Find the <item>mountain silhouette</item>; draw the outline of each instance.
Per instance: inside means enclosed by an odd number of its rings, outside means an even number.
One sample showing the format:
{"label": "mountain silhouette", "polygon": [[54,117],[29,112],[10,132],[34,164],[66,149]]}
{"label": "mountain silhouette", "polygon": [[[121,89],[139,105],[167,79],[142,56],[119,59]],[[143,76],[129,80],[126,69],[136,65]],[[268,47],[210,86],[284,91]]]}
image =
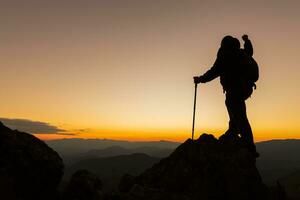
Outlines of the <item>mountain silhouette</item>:
{"label": "mountain silhouette", "polygon": [[136,154],[125,155],[111,156],[113,157],[95,158],[82,160],[72,165],[66,169],[65,179],[71,178],[69,177],[78,170],[83,169],[87,170],[91,172],[100,177],[103,182],[103,186],[105,190],[111,190],[117,187],[120,180],[124,174],[138,175],[148,168],[152,166],[152,165],[160,160],[160,158],[151,157],[145,154],[139,153],[134,153]]}
{"label": "mountain silhouette", "polygon": [[[195,140],[189,139],[175,149],[171,154],[164,158],[153,157],[143,153],[134,153],[138,151],[152,153],[158,151],[171,149],[163,148],[169,145],[175,147],[177,143],[162,142],[138,143],[123,142],[127,147],[114,145],[92,150],[92,146],[84,148],[90,150],[80,155],[88,155],[97,157],[80,160],[66,169],[65,176],[71,178],[69,182],[64,182],[60,190],[56,190],[60,183],[64,170],[64,165],[59,155],[42,141],[32,135],[7,128],[0,122],[0,186],[1,190],[0,199],[11,200],[34,200],[41,199],[50,200],[67,199],[74,199],[73,193],[77,199],[134,200],[144,199],[149,200],[161,199],[178,200],[196,200],[243,199],[247,200],[254,199],[260,200],[269,199],[269,194],[276,199],[285,199],[287,194],[290,200],[299,198],[299,159],[298,155],[299,149],[299,140],[279,140],[257,143],[257,148],[262,155],[258,160],[243,144],[238,137],[220,137],[218,141],[214,136],[206,134],[201,135],[199,139]],[[291,169],[288,174],[274,180],[276,185],[269,190],[263,182],[256,165],[264,170]],[[124,152],[129,154],[105,157],[101,156],[118,154]],[[109,145],[116,144],[116,141],[109,141]],[[118,190],[111,186],[119,184]],[[99,145],[99,140],[92,141]],[[157,147],[152,144],[159,144]]]}
{"label": "mountain silhouette", "polygon": [[210,200],[212,199],[217,200],[236,200],[240,199],[249,200],[253,200],[268,199],[268,193],[267,188],[263,183],[259,173],[255,165],[255,159],[252,153],[240,143],[239,139],[233,138],[222,138],[218,140],[211,135],[204,134],[197,140],[193,141],[189,139],[177,148],[169,157],[165,158],[132,180],[128,179],[122,180],[120,185],[127,185],[127,187],[120,187],[126,198],[130,200],[137,199],[160,199],[163,197],[171,199]]}
{"label": "mountain silhouette", "polygon": [[105,139],[86,139],[75,138],[71,139],[66,139],[50,140],[45,142],[52,148],[55,149],[58,153],[63,154],[67,154],[65,155],[72,154],[84,153],[94,149],[102,149],[107,148],[113,146],[119,146],[123,148],[128,148],[128,149],[132,148],[147,147],[155,147],[160,148],[173,149],[180,145],[181,144],[177,142],[165,141],[164,140],[158,141],[134,142],[130,141],[124,141]]}
{"label": "mountain silhouette", "polygon": [[62,177],[64,166],[62,160],[56,152],[50,148],[42,141],[30,134],[7,128],[0,121],[0,199],[11,200],[38,200],[43,199],[47,200],[54,199],[57,194],[56,189]]}
{"label": "mountain silhouette", "polygon": [[63,200],[102,200],[103,198],[102,185],[102,181],[94,174],[86,170],[77,170],[72,176],[63,193]]}
{"label": "mountain silhouette", "polygon": [[174,149],[160,148],[161,147],[151,146],[145,146],[134,148],[126,148],[119,146],[112,146],[102,149],[93,149],[83,154],[82,155],[83,158],[92,157],[108,157],[121,155],[125,155],[137,153],[142,153],[146,154],[150,156],[156,157],[160,157],[160,158],[168,156]]}
{"label": "mountain silhouette", "polygon": [[151,156],[158,157],[164,157],[170,154],[180,143],[176,142],[164,141],[135,142],[127,141],[123,141],[104,139],[82,139],[76,138],[74,139],[63,139],[47,141],[46,142],[49,146],[57,151],[63,159],[66,165],[71,165],[81,160],[89,158],[114,156],[119,155],[138,153],[145,153]]}
{"label": "mountain silhouette", "polygon": [[256,143],[257,148],[261,155],[261,157],[257,159],[257,166],[262,176],[265,183],[269,185],[276,185],[277,180],[288,175],[300,170],[300,140],[292,139],[288,139],[284,140],[273,140],[262,142]]}
{"label": "mountain silhouette", "polygon": [[[80,161],[94,158],[115,156],[120,155],[127,155],[137,153],[143,153],[153,157],[162,158],[167,156],[180,144],[178,143],[161,141],[155,142],[130,142],[126,141],[104,140],[66,139],[61,140],[47,141],[48,144],[57,151],[58,151],[64,162],[68,167]],[[256,143],[257,149],[261,156],[256,161],[257,167],[265,183],[269,186],[276,185],[277,180],[290,174],[300,169],[300,157],[298,152],[300,152],[300,139],[288,139],[286,140],[273,140]],[[80,145],[78,149],[76,149],[76,144]],[[129,159],[128,162],[132,162]]]}
{"label": "mountain silhouette", "polygon": [[298,170],[284,177],[280,178],[277,182],[284,191],[284,192],[289,199],[292,200],[299,200],[300,198],[300,170]]}

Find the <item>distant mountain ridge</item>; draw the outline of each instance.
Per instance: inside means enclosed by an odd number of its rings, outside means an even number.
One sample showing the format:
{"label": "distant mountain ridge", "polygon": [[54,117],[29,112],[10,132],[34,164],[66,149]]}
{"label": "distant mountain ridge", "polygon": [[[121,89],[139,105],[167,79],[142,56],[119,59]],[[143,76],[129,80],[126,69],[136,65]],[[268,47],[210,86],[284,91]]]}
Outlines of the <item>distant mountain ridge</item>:
{"label": "distant mountain ridge", "polygon": [[265,183],[270,184],[274,184],[278,178],[284,177],[297,171],[300,170],[300,139],[286,139],[284,140],[273,140],[256,143],[257,150],[262,155],[257,160],[257,166],[261,173],[264,179]]}
{"label": "distant mountain ridge", "polygon": [[[169,155],[180,143],[176,142],[164,141],[140,142],[135,142],[111,140],[103,139],[104,140],[94,139],[64,139],[60,140],[46,141],[46,143],[60,154],[67,166],[69,166],[83,160],[102,157],[110,157],[120,155],[127,155],[137,153],[143,153],[153,157],[161,158]],[[257,166],[266,184],[275,184],[277,179],[284,177],[300,169],[300,139],[286,139],[282,140],[274,140],[259,142],[256,143],[257,149],[261,156],[257,160]]]}
{"label": "distant mountain ridge", "polygon": [[107,157],[121,155],[125,155],[137,153],[142,153],[146,154],[150,156],[158,157],[160,158],[168,156],[174,149],[170,148],[163,148],[152,146],[145,146],[134,148],[124,148],[120,146],[113,146],[102,149],[93,149],[82,155],[84,157],[90,156],[91,157]]}
{"label": "distant mountain ridge", "polygon": [[165,157],[178,146],[181,144],[177,142],[165,141],[151,141],[139,142],[125,141],[102,139],[61,139],[55,140],[45,141],[50,147],[54,149],[60,154],[64,161],[66,165],[73,164],[83,159],[97,157],[104,157],[137,153],[145,153],[151,156],[158,157]]}
{"label": "distant mountain ridge", "polygon": [[279,181],[280,185],[284,188],[288,198],[292,200],[293,199],[299,200],[300,198],[300,170],[297,171],[289,175],[279,179]]}
{"label": "distant mountain ridge", "polygon": [[105,190],[115,189],[119,182],[122,176],[126,174],[135,175],[139,174],[156,163],[160,161],[161,158],[152,157],[146,154],[140,153],[135,153],[127,155],[122,155],[107,157],[92,158],[88,158],[81,160],[70,166],[66,168],[65,173],[65,177],[64,175],[65,180],[69,179],[73,173],[77,171],[82,169],[87,170],[95,174],[100,177],[104,181],[105,185]]}
{"label": "distant mountain ridge", "polygon": [[94,158],[82,160],[76,163],[69,168],[70,175],[71,174],[79,169],[86,169],[104,178],[124,175],[126,173],[130,174],[135,175],[143,171],[147,168],[160,160],[160,158],[151,157],[146,154],[140,153],[136,153],[128,155],[121,155],[109,157],[99,158]]}
{"label": "distant mountain ridge", "polygon": [[116,140],[102,139],[84,139],[76,138],[74,139],[65,139],[53,140],[45,141],[49,146],[53,148],[60,153],[65,154],[69,154],[84,153],[94,149],[102,149],[107,148],[113,146],[119,146],[123,148],[137,148],[147,146],[155,147],[160,148],[174,149],[181,144],[179,142],[165,141],[164,140],[158,141],[141,141],[137,142]]}
{"label": "distant mountain ridge", "polygon": [[[271,187],[273,192],[286,193],[290,199],[300,199],[300,140],[295,139],[279,140],[274,140],[256,143],[257,148],[261,156],[255,161],[239,141],[239,139],[230,138],[216,139],[211,135],[204,134],[197,140],[189,140],[177,147],[179,143],[166,141],[148,142],[136,142],[105,140],[93,140],[75,139],[54,141],[53,145],[61,149],[60,154],[67,152],[71,155],[78,159],[73,165],[67,165],[64,176],[68,176],[81,169],[87,169],[94,173],[86,171],[85,176],[74,177],[75,182],[82,178],[86,178],[83,187],[93,185],[95,181],[105,185],[94,189],[99,193],[112,191],[119,182],[121,176],[125,177],[121,183],[122,188],[130,200],[136,200],[139,195],[152,200],[158,196],[173,195],[167,192],[183,192],[182,200],[191,194],[196,200],[197,194],[213,196],[232,193],[232,195],[241,194],[239,187],[245,187],[240,182],[250,184],[242,190],[248,194],[247,190],[262,183],[255,166],[257,165],[265,183],[270,180],[278,184]],[[13,190],[22,191],[22,195],[41,195],[43,200],[44,192],[36,193],[46,189],[53,197],[59,194],[55,186],[63,173],[63,166],[62,159],[42,141],[29,134],[7,128],[0,123],[0,127],[2,147],[1,166],[3,172],[0,181],[5,195],[14,195]],[[48,188],[49,180],[56,183]],[[98,174],[102,179],[93,180]],[[238,184],[227,187],[234,182]],[[244,177],[246,169],[248,175]],[[138,187],[131,187],[138,183]],[[159,157],[149,155],[160,155]],[[129,190],[126,189],[129,184]],[[176,150],[172,151],[176,146]],[[212,188],[208,190],[204,188]]]}

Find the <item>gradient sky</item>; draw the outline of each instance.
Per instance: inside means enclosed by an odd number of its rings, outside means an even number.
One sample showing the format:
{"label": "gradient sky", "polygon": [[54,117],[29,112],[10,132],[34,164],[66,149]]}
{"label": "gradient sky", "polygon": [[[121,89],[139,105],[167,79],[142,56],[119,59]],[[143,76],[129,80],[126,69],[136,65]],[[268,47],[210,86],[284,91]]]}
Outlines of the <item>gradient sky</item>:
{"label": "gradient sky", "polygon": [[[46,1],[0,0],[0,41],[1,93],[0,118],[25,119],[50,124],[69,134],[39,134],[39,137],[46,139],[66,137],[70,134],[77,134],[69,137],[126,139],[135,140],[155,140],[164,139],[182,141],[190,136],[194,87],[192,77],[206,71],[214,62],[220,41],[224,35],[230,34],[240,38],[243,33],[247,33],[254,44],[254,56],[260,66],[260,79],[257,84],[258,88],[247,102],[248,115],[253,128],[256,141],[277,138],[300,138],[300,73],[299,64],[300,42],[300,2],[296,0],[274,1],[209,0],[205,1],[175,0],[102,0],[76,1],[50,0]],[[197,136],[202,132],[209,132],[218,136],[227,129],[228,118],[221,87],[217,79],[212,82],[199,87],[198,92],[196,132]]]}

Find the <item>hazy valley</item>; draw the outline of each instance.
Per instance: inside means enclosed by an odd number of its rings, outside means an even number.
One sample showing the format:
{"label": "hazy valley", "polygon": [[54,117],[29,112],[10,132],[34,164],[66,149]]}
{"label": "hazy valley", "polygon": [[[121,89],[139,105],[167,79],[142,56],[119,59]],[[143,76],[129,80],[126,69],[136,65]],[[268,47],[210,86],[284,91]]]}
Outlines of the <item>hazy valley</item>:
{"label": "hazy valley", "polygon": [[[66,165],[65,179],[69,178],[71,174],[80,169],[87,169],[102,178],[107,184],[107,189],[111,189],[116,187],[121,177],[125,174],[137,175],[158,162],[162,158],[167,157],[177,147],[181,144],[179,143],[167,141],[145,142],[135,142],[123,141],[105,140],[73,139],[58,140],[47,141],[47,144],[59,153],[63,159]],[[257,166],[265,183],[270,186],[274,186],[278,180],[286,185],[290,185],[290,182],[300,182],[300,140],[290,140],[273,140],[256,143],[257,149],[261,156],[256,161]]]}

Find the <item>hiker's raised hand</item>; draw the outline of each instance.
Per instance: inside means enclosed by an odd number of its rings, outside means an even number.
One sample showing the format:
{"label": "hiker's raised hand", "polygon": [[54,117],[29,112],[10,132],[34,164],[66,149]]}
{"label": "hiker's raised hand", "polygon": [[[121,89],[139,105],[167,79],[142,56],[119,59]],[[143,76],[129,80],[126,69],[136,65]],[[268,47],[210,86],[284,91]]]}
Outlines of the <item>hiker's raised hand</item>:
{"label": "hiker's raised hand", "polygon": [[194,81],[195,84],[201,83],[201,76],[197,76],[193,77]]}
{"label": "hiker's raised hand", "polygon": [[193,77],[195,85],[196,83],[197,85],[200,81],[199,82],[199,78],[200,77],[196,76],[194,77]]}
{"label": "hiker's raised hand", "polygon": [[244,34],[242,37],[242,38],[244,41],[248,40],[248,35]]}

